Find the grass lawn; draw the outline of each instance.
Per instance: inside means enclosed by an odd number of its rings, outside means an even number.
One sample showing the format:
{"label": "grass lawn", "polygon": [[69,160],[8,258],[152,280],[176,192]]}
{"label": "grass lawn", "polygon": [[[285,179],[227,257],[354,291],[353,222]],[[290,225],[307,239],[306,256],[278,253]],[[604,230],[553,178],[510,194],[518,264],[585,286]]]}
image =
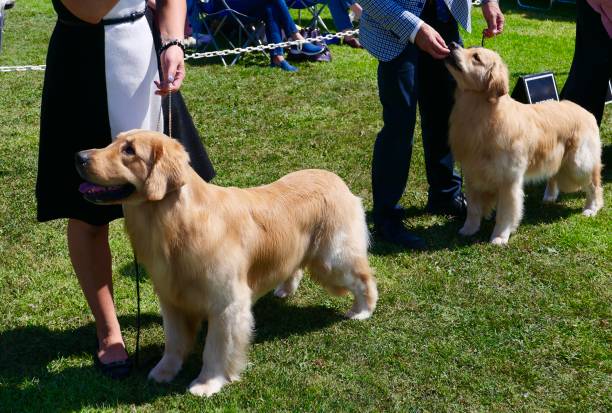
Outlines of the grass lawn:
{"label": "grass lawn", "polygon": [[[157,301],[149,280],[143,282],[142,361],[135,375],[122,382],[113,382],[98,375],[91,366],[96,329],[70,264],[65,243],[65,221],[36,224],[34,189],[36,173],[42,72],[0,73],[0,393],[0,411],[191,411],[611,411],[612,199],[612,172],[604,170],[606,206],[595,219],[581,216],[584,195],[563,195],[555,206],[541,205],[542,185],[527,188],[525,219],[506,249],[486,243],[493,226],[488,222],[477,237],[466,241],[457,235],[461,222],[423,214],[427,193],[420,136],[417,132],[410,182],[402,203],[413,212],[406,222],[430,244],[428,252],[406,252],[384,245],[374,245],[369,258],[378,278],[380,301],[372,319],[362,322],[342,320],[351,299],[331,297],[308,279],[287,303],[267,295],[255,306],[256,334],[243,378],[210,399],[198,399],[184,391],[200,369],[202,340],[174,383],[165,386],[147,382],[146,374],[163,353],[163,334]],[[332,45],[332,64],[302,64],[294,76],[268,68],[264,57],[250,57],[232,69],[200,61],[190,63],[183,93],[218,171],[217,185],[251,186],[266,183],[296,169],[316,167],[335,171],[371,208],[370,165],[373,142],[382,122],[377,93],[375,60],[365,52]],[[521,11],[508,1],[502,3],[507,19],[506,34],[486,44],[500,52],[509,65],[513,85],[519,75],[552,69],[560,87],[564,84],[572,58],[575,28],[571,6],[558,6],[545,13]],[[44,64],[46,45],[55,20],[50,2],[20,0],[8,14],[0,65]],[[119,220],[111,226],[116,303],[129,351],[135,344],[135,280],[130,247]],[[609,107],[602,128],[604,163],[612,164],[612,112]],[[474,34],[465,34],[465,45],[479,44],[484,21],[479,10],[474,11]],[[65,122],[69,124],[71,114],[67,107]]]}

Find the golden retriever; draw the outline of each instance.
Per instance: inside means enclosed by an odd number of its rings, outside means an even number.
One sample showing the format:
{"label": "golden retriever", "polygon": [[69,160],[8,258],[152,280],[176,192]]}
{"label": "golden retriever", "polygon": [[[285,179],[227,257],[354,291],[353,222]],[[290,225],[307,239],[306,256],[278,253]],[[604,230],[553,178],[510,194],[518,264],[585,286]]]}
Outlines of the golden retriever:
{"label": "golden retriever", "polygon": [[490,50],[482,48],[463,48],[451,43],[451,52],[445,63],[457,83],[454,106],[450,118],[449,142],[453,155],[461,165],[464,176],[468,210],[465,223],[459,232],[463,235],[472,235],[479,230],[482,217],[487,216],[496,208],[496,221],[491,240],[495,244],[507,244],[510,235],[517,227],[522,217],[523,201],[523,183],[533,181],[548,180],[544,196],[544,202],[555,202],[560,191],[571,192],[583,189],[587,196],[583,215],[594,216],[603,205],[603,197],[601,185],[601,146],[598,127],[594,116],[579,106],[569,101],[550,101],[528,105],[513,100],[508,94],[508,70],[499,55]]}
{"label": "golden retriever", "polygon": [[190,393],[209,396],[219,391],[224,384],[238,379],[246,364],[246,354],[254,325],[251,307],[255,301],[275,287],[277,296],[285,297],[295,292],[302,277],[302,269],[306,267],[313,279],[335,294],[352,293],[355,301],[346,316],[353,319],[366,319],[373,313],[377,299],[377,289],[367,257],[368,233],[362,203],[336,174],[321,170],[305,170],[288,174],[272,184],[246,189],[217,187],[202,180],[189,165],[188,154],[178,142],[156,132],[134,130],[120,134],[107,148],[83,151],[76,154],[77,169],[86,182],[80,188],[85,198],[97,204],[123,203],[126,229],[137,256],[149,273],[160,302],[165,338],[165,350],[162,358],[148,376],[158,382],[168,382],[176,376],[190,350],[201,322],[207,319],[208,325],[201,373],[189,386]]}

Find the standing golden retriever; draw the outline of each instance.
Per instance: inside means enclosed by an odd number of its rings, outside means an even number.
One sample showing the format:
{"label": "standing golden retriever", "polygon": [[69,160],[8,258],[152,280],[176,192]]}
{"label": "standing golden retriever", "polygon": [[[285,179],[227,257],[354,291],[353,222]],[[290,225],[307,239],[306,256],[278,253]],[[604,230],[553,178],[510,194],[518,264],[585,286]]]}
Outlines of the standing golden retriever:
{"label": "standing golden retriever", "polygon": [[491,239],[493,244],[507,244],[510,235],[517,227],[522,217],[523,199],[523,182],[548,180],[544,198],[545,202],[555,202],[560,191],[571,192],[583,189],[587,195],[583,215],[594,216],[603,205],[603,196],[600,182],[601,164],[601,144],[596,120],[589,112],[569,101],[550,101],[532,105],[519,103],[508,95],[508,70],[497,53],[483,48],[463,48],[451,43],[451,53],[445,63],[457,83],[454,106],[450,118],[449,141],[453,155],[461,164],[465,180],[465,188],[468,205],[467,219],[459,232],[463,235],[472,235],[479,230],[482,217],[490,214],[496,206],[496,222]]}
{"label": "standing golden retriever", "polygon": [[162,358],[148,376],[158,382],[168,382],[176,376],[191,348],[201,321],[208,320],[208,327],[201,373],[189,386],[190,393],[209,396],[219,391],[223,385],[238,378],[246,364],[246,354],[253,330],[251,307],[257,299],[275,287],[277,296],[285,297],[295,292],[302,276],[302,269],[307,267],[312,278],[336,295],[351,291],[355,302],[346,317],[365,320],[373,313],[377,299],[377,289],[367,258],[368,235],[362,203],[335,174],[321,170],[306,170],[292,173],[271,184],[249,189],[225,188],[206,183],[190,167],[187,153],[178,142],[156,132],[135,130],[120,134],[109,147],[79,152],[76,156],[77,169],[87,182],[80,187],[85,198],[96,203],[123,203],[126,228],[137,256],[149,272],[160,302],[165,334],[165,350]]}

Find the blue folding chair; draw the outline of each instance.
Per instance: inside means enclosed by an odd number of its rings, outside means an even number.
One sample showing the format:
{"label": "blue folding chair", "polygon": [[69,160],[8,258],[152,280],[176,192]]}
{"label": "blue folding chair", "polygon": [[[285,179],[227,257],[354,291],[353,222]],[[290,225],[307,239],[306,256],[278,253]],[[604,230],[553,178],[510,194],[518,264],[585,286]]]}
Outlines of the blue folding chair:
{"label": "blue folding chair", "polygon": [[[217,51],[222,50],[219,45],[219,40],[233,49],[235,48],[259,45],[263,44],[261,33],[263,28],[263,20],[245,14],[233,9],[227,4],[226,0],[187,0],[188,12],[189,21],[193,31],[211,36],[211,42],[205,45],[201,51],[206,51],[212,47]],[[228,65],[234,65],[240,58],[242,54],[237,54]],[[220,56],[221,61],[227,66],[226,57]]]}
{"label": "blue folding chair", "polygon": [[[312,29],[319,28],[326,33],[330,33],[330,31],[321,17],[321,15],[327,6],[327,2],[319,0],[284,0],[289,8],[298,10],[298,23],[301,27],[307,27]],[[311,17],[307,25],[305,26],[302,23],[302,11],[308,11]]]}

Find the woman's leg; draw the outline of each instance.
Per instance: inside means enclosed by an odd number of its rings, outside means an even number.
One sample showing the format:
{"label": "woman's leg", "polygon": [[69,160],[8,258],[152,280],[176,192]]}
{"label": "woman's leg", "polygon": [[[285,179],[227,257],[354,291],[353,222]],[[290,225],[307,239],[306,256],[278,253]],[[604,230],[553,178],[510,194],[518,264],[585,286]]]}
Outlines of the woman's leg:
{"label": "woman's leg", "polygon": [[114,361],[125,360],[128,356],[126,352],[114,306],[112,282],[112,266],[110,249],[108,239],[108,225],[99,226],[91,225],[77,219],[69,219],[67,231],[68,245],[71,261],[84,294],[95,319],[97,335],[99,344],[98,357],[102,363],[107,364]]}

